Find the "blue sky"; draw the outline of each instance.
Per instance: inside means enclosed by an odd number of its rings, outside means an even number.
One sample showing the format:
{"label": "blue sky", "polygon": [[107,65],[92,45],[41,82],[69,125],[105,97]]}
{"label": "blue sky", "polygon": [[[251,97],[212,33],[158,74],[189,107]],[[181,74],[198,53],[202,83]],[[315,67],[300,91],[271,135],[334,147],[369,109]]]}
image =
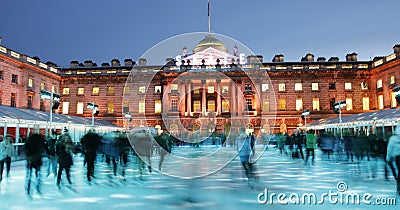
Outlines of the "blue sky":
{"label": "blue sky", "polygon": [[[39,56],[43,62],[52,61],[61,66],[68,66],[71,60],[92,60],[98,64],[110,62],[114,57],[122,61],[127,58],[137,59],[147,50],[161,41],[180,34],[194,32],[204,32],[208,30],[207,21],[207,0],[114,0],[70,0],[66,1],[48,0],[2,0],[0,4],[0,37],[2,37],[2,45],[29,56]],[[394,44],[400,44],[399,12],[400,0],[337,0],[333,1],[323,0],[281,0],[277,1],[267,0],[211,0],[211,31],[237,39],[257,54],[264,55],[264,61],[271,61],[275,54],[285,54],[285,61],[298,61],[308,53],[312,53],[317,57],[328,57],[336,56],[344,60],[346,53],[358,52],[359,60],[369,60],[375,56],[392,54]]]}

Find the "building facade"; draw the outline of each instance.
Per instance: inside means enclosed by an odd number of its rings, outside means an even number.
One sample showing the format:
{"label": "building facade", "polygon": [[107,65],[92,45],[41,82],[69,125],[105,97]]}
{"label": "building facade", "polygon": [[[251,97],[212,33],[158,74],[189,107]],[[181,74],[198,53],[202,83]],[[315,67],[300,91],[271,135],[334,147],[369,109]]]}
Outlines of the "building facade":
{"label": "building facade", "polygon": [[[269,132],[290,131],[305,123],[301,116],[302,110],[311,110],[306,122],[337,116],[332,108],[337,101],[346,101],[346,107],[342,110],[344,115],[360,113],[383,109],[389,109],[397,106],[393,91],[393,87],[400,85],[400,45],[394,45],[392,55],[376,57],[371,61],[358,61],[356,53],[347,54],[345,61],[340,61],[337,57],[325,58],[321,57],[315,58],[313,54],[308,53],[299,62],[286,62],[283,55],[275,55],[271,62],[265,62],[262,56],[247,56],[244,60],[235,46],[230,54],[229,49],[220,41],[211,35],[208,35],[193,48],[193,54],[186,54],[187,49],[183,48],[183,56],[179,59],[168,59],[167,64],[147,65],[145,57],[135,62],[128,58],[122,64],[116,59],[98,66],[91,61],[80,62],[72,61],[69,68],[56,68],[42,63],[26,56],[17,57],[15,52],[4,47],[0,48],[0,67],[2,88],[0,93],[2,105],[36,109],[47,107],[39,98],[38,94],[44,82],[44,89],[53,87],[61,96],[58,112],[64,114],[91,117],[93,111],[85,107],[90,102],[98,104],[99,110],[95,118],[110,121],[118,125],[129,127],[146,125],[178,133],[198,130],[204,133],[221,132],[228,132],[233,128],[244,126],[256,132]],[[14,84],[14,75],[18,76],[19,84]],[[13,91],[17,94],[13,103]],[[33,78],[34,87],[30,87]],[[30,105],[28,97],[32,97]]]}

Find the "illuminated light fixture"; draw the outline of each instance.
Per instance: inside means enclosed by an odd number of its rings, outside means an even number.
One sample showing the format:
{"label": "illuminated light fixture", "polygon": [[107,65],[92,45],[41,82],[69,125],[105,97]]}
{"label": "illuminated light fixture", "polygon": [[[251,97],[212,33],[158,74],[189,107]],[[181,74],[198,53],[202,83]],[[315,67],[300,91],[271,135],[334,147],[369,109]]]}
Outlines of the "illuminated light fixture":
{"label": "illuminated light fixture", "polygon": [[306,126],[306,117],[310,114],[309,110],[303,110],[302,115],[301,116],[304,121],[304,125]]}
{"label": "illuminated light fixture", "polygon": [[88,104],[87,102],[87,108],[93,110],[97,110],[98,109],[98,105],[94,103],[89,102]]}
{"label": "illuminated light fixture", "polygon": [[94,118],[95,114],[97,116],[99,112],[97,111],[98,109],[98,105],[92,102],[88,102],[90,103],[87,103],[87,108],[92,110],[92,121],[91,125],[94,126]]}
{"label": "illuminated light fixture", "polygon": [[395,93],[395,96],[397,103],[400,103],[400,86],[397,86],[393,88],[393,92]]}

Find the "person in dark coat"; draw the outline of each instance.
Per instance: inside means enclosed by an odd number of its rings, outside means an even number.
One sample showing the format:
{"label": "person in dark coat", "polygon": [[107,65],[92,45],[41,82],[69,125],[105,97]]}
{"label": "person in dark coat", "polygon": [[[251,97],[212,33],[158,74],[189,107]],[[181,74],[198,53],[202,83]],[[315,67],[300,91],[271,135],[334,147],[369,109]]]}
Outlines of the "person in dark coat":
{"label": "person in dark coat", "polygon": [[86,163],[87,167],[87,179],[90,183],[91,180],[94,176],[94,169],[95,161],[97,153],[97,149],[100,143],[101,139],[101,137],[96,133],[95,133],[94,129],[90,129],[88,133],[83,136],[81,140],[82,147],[82,151],[85,156]]}
{"label": "person in dark coat", "polygon": [[26,157],[27,163],[26,168],[27,166],[26,188],[28,196],[29,195],[31,191],[30,192],[31,186],[32,170],[35,169],[36,183],[36,190],[40,193],[41,193],[40,188],[40,170],[42,163],[42,154],[44,151],[48,151],[45,139],[42,135],[39,134],[39,127],[35,127],[33,130],[33,134],[29,136],[25,144]]}
{"label": "person in dark coat", "polygon": [[163,133],[155,138],[156,142],[157,142],[159,151],[158,152],[160,156],[160,160],[158,169],[161,171],[162,164],[164,160],[165,155],[170,154],[174,143],[174,142],[172,138],[169,133],[168,134],[166,130],[164,130]]}
{"label": "person in dark coat", "polygon": [[353,163],[354,159],[353,160],[354,147],[353,143],[354,141],[354,136],[351,135],[349,131],[345,131],[343,134],[344,144],[344,149],[346,153],[347,161],[351,160]]}
{"label": "person in dark coat", "polygon": [[55,175],[53,176],[56,177],[57,173],[57,165],[56,148],[57,136],[56,131],[52,131],[51,137],[47,139],[47,144],[49,153],[48,154],[48,163],[47,176],[49,176],[51,172]]}
{"label": "person in dark coat", "polygon": [[66,176],[69,183],[71,185],[70,173],[70,169],[73,164],[73,153],[75,153],[75,147],[72,142],[71,136],[66,132],[61,136],[59,141],[57,143],[56,148],[56,152],[58,159],[59,166],[57,176],[57,183],[56,181],[57,187],[61,188],[60,187],[60,183],[63,169],[64,171],[65,169]]}

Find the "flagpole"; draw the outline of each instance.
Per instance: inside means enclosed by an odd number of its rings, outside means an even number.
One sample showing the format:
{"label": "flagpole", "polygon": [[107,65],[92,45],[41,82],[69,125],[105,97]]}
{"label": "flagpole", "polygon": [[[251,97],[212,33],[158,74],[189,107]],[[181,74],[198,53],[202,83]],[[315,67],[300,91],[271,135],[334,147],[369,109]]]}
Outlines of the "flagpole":
{"label": "flagpole", "polygon": [[211,29],[210,16],[210,0],[208,0],[208,33],[211,33]]}

